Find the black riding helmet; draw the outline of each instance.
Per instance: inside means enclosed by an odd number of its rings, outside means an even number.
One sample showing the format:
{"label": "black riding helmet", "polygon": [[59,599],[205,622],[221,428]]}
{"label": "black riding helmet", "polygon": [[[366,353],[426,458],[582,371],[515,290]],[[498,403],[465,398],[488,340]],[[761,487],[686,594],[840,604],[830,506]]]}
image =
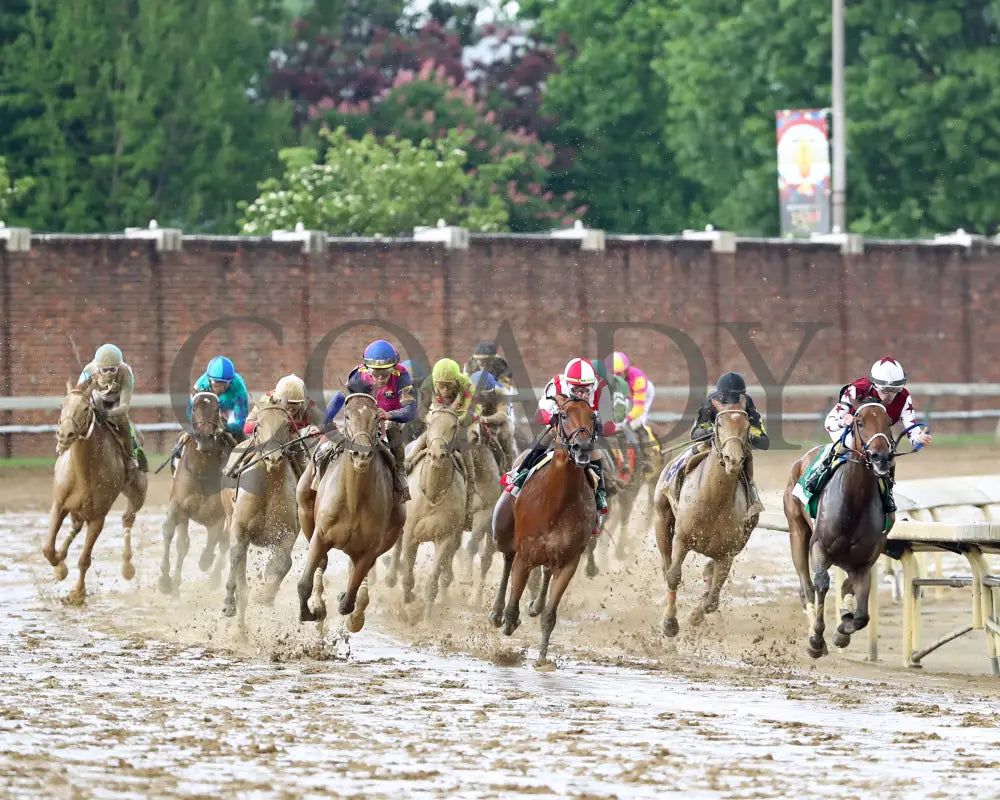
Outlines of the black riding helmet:
{"label": "black riding helmet", "polygon": [[727,372],[720,377],[717,383],[716,391],[720,396],[721,402],[728,403],[735,403],[740,402],[741,397],[746,391],[746,384],[742,375],[735,372]]}
{"label": "black riding helmet", "polygon": [[495,357],[498,353],[498,349],[496,344],[492,342],[481,342],[475,347],[474,356],[482,358]]}

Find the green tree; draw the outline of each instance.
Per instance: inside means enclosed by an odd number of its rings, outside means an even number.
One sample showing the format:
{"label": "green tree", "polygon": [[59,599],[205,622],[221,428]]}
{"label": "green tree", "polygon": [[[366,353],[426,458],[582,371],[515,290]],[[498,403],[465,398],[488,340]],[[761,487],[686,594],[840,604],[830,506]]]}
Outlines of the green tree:
{"label": "green tree", "polygon": [[417,145],[405,139],[387,136],[381,142],[372,135],[350,140],[344,127],[323,134],[328,143],[324,161],[316,164],[317,152],[309,148],[290,148],[280,152],[287,171],[282,179],[268,179],[260,185],[258,198],[243,207],[242,232],[257,235],[280,229],[293,229],[297,224],[338,235],[388,235],[411,231],[415,226],[436,224],[439,219],[478,231],[496,232],[507,229],[507,211],[497,189],[520,164],[521,156],[511,154],[498,163],[484,165],[473,175],[466,172],[468,133],[449,132],[447,136],[434,142],[425,139]]}
{"label": "green tree", "polygon": [[255,99],[257,73],[265,67],[269,47],[277,38],[278,19],[270,0],[233,0],[229,2],[134,0],[110,4],[99,0],[37,0],[21,18],[21,32],[3,53],[0,74],[0,113],[12,123],[0,133],[0,147],[38,181],[26,205],[25,219],[33,228],[84,231],[115,230],[156,218],[161,223],[197,230],[233,230],[239,199],[252,197],[256,181],[278,172],[277,148],[291,141],[288,109],[281,103]]}
{"label": "green tree", "polygon": [[560,189],[573,189],[589,207],[588,220],[595,225],[620,232],[651,232],[677,229],[687,222],[693,189],[678,168],[672,143],[666,137],[665,112],[673,90],[671,82],[651,66],[670,30],[665,27],[667,3],[662,0],[559,0],[521,4],[524,14],[537,17],[539,34],[559,44],[559,72],[549,77],[542,109],[562,120],[552,139],[557,146],[575,149],[574,165],[561,176]]}
{"label": "green tree", "polygon": [[0,223],[5,223],[12,205],[17,202],[27,194],[34,184],[33,178],[24,177],[11,181],[6,166],[6,160],[0,156]]}

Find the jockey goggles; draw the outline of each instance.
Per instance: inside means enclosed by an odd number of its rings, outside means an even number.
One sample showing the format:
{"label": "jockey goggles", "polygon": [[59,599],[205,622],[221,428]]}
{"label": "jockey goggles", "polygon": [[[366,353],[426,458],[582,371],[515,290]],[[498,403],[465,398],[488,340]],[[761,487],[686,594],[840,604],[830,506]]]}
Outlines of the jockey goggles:
{"label": "jockey goggles", "polygon": [[98,372],[103,375],[111,375],[116,374],[119,370],[119,366],[105,366],[98,368]]}

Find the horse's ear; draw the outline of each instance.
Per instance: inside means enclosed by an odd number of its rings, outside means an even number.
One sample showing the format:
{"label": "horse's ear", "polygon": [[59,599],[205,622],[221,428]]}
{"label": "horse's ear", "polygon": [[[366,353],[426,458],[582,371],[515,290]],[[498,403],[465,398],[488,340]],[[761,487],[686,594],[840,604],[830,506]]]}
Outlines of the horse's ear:
{"label": "horse's ear", "polygon": [[711,402],[713,406],[716,410],[722,410],[722,404],[718,398],[711,398]]}
{"label": "horse's ear", "polygon": [[71,382],[69,378],[66,381],[66,388],[67,394],[68,394],[73,391],[73,387]]}

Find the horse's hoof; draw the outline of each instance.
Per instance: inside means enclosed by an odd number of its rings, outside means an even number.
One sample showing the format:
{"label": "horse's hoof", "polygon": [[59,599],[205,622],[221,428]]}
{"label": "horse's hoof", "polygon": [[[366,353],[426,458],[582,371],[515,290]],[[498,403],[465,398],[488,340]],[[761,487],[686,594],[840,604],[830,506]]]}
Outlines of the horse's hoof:
{"label": "horse's hoof", "polygon": [[404,596],[403,598],[404,604],[410,604],[414,602],[415,596],[413,592],[409,590],[404,590]]}
{"label": "horse's hoof", "polygon": [[77,588],[75,588],[69,592],[66,600],[68,604],[76,606],[82,606],[84,603],[86,595],[85,591],[82,591]]}
{"label": "horse's hoof", "polygon": [[166,594],[170,594],[173,590],[173,582],[169,576],[162,574],[158,580],[158,588],[161,593]]}
{"label": "horse's hoof", "polygon": [[364,611],[350,615],[345,624],[346,629],[351,633],[359,633],[363,628],[366,620]]}
{"label": "horse's hoof", "polygon": [[588,562],[585,568],[585,575],[589,578],[593,578],[599,575],[599,570],[596,564]]}
{"label": "horse's hoof", "polygon": [[226,617],[233,618],[236,614],[236,610],[235,603],[224,603],[222,610],[222,615]]}
{"label": "horse's hoof", "polygon": [[206,548],[201,555],[198,562],[199,568],[202,572],[208,572],[211,568],[214,561],[214,552],[211,550]]}
{"label": "horse's hoof", "polygon": [[848,634],[844,633],[837,629],[832,638],[834,645],[839,648],[845,648],[850,644],[851,638]]}
{"label": "horse's hoof", "polygon": [[555,663],[547,659],[545,660],[539,660],[534,663],[535,670],[539,672],[554,672],[557,668]]}
{"label": "horse's hoof", "polygon": [[676,618],[668,618],[663,620],[662,627],[664,636],[671,638],[676,637],[679,632],[679,625]]}
{"label": "horse's hoof", "polygon": [[502,614],[494,611],[489,614],[489,619],[494,627],[498,628],[502,625],[503,619]]}
{"label": "horse's hoof", "polygon": [[536,608],[536,605],[533,601],[528,607],[528,615],[531,617],[536,617],[542,612],[543,608],[540,604]]}
{"label": "horse's hoof", "polygon": [[64,560],[53,566],[56,581],[62,581],[68,576],[68,568]]}
{"label": "horse's hoof", "polygon": [[513,618],[505,616],[504,621],[503,633],[508,636],[512,635],[519,626],[520,622],[518,618]]}
{"label": "horse's hoof", "polygon": [[819,640],[818,645],[811,637],[807,645],[807,650],[810,656],[815,659],[828,655],[828,649],[824,640]]}
{"label": "horse's hoof", "polygon": [[317,621],[317,616],[313,611],[309,609],[308,605],[302,605],[300,608],[300,622],[312,622]]}
{"label": "horse's hoof", "polygon": [[273,607],[275,599],[274,597],[274,593],[266,590],[261,590],[254,594],[254,602],[258,605],[266,607]]}
{"label": "horse's hoof", "polygon": [[350,614],[355,610],[355,602],[351,602],[346,592],[342,592],[338,597],[338,608],[339,612],[342,616]]}
{"label": "horse's hoof", "polygon": [[130,581],[134,579],[136,572],[134,565],[130,562],[123,562],[121,569],[122,576],[125,580]]}

